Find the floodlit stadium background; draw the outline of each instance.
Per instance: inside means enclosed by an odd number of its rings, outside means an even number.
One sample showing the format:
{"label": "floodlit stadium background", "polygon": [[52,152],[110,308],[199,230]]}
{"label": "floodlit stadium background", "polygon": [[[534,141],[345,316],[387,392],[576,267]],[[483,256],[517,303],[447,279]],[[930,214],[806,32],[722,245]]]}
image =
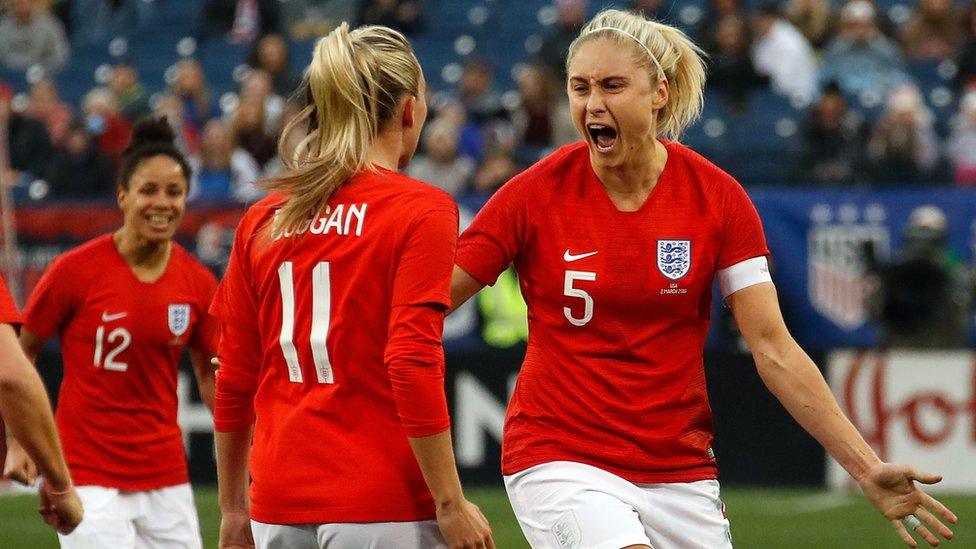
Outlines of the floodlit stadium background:
{"label": "floodlit stadium background", "polygon": [[[468,220],[501,183],[555,147],[575,139],[566,111],[559,59],[575,34],[573,21],[609,6],[634,7],[687,31],[711,56],[703,117],[681,140],[741,180],[760,211],[772,252],[774,276],[790,330],[823,368],[845,410],[883,457],[945,474],[944,501],[960,515],[956,547],[976,546],[976,474],[976,361],[973,354],[972,271],[976,230],[976,2],[884,0],[847,3],[837,0],[701,0],[610,2],[515,0],[6,0],[0,20],[0,96],[10,99],[14,114],[0,145],[0,175],[5,183],[3,270],[20,303],[54,255],[119,225],[111,174],[135,117],[150,113],[169,115],[198,173],[192,202],[177,239],[219,274],[225,264],[236,221],[258,193],[253,181],[278,169],[273,147],[316,38],[343,20],[394,25],[408,34],[426,73],[432,110],[422,148],[407,173],[449,189]],[[721,478],[737,547],[897,547],[900,543],[887,524],[850,490],[850,483],[763,387],[726,311],[716,303],[706,357]],[[446,327],[450,397],[461,476],[492,520],[500,548],[525,546],[499,485],[498,456],[505,397],[513,383],[525,339],[524,310],[511,275],[451,316]],[[194,392],[187,369],[180,412],[207,547],[216,546],[217,525],[210,419]],[[0,547],[54,547],[57,541],[36,516],[34,496],[0,497]],[[3,26],[26,1],[38,21],[36,52]],[[56,386],[60,368],[55,344],[38,359],[49,386]],[[874,352],[883,341],[912,350]],[[871,46],[855,47],[856,37],[866,38]]]}

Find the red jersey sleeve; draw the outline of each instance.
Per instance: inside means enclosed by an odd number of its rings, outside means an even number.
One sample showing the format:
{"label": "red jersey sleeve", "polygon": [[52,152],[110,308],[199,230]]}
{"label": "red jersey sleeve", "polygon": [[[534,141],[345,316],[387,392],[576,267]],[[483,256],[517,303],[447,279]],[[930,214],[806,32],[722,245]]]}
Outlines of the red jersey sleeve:
{"label": "red jersey sleeve", "polygon": [[249,285],[246,244],[249,233],[242,225],[238,230],[225,275],[218,287],[210,309],[211,316],[219,323],[220,337],[218,347],[219,367],[216,373],[214,423],[216,432],[227,432],[244,430],[254,422],[254,394],[256,390],[261,362],[260,338],[257,323],[258,311],[253,290]]}
{"label": "red jersey sleeve", "polygon": [[520,184],[521,179],[516,178],[505,185],[494,194],[480,211],[459,240],[456,262],[459,267],[483,284],[494,285],[497,277],[511,265],[522,246],[527,224],[527,198],[524,184]]}
{"label": "red jersey sleeve", "polygon": [[433,208],[417,219],[408,233],[398,261],[394,283],[388,342],[384,356],[401,422],[410,437],[427,436],[447,430],[450,425],[444,389],[444,357],[442,345],[442,334],[445,311],[450,305],[450,281],[454,263],[458,226],[458,214],[456,206],[451,202]]}
{"label": "red jersey sleeve", "polygon": [[60,329],[63,323],[70,317],[77,306],[76,289],[70,270],[66,268],[62,260],[55,260],[44,273],[28,299],[24,311],[24,329],[36,335],[42,339],[47,339]]}
{"label": "red jersey sleeve", "polygon": [[189,347],[195,350],[200,351],[210,356],[216,356],[220,334],[218,321],[209,312],[217,287],[217,281],[212,273],[204,268],[201,272],[197,286],[199,290],[199,298],[201,305],[201,319],[195,327],[189,342]]}
{"label": "red jersey sleeve", "polygon": [[10,294],[4,278],[0,275],[0,323],[10,324],[18,327],[22,322],[20,314]]}
{"label": "red jersey sleeve", "polygon": [[725,196],[723,211],[723,224],[719,250],[717,268],[724,269],[745,260],[756,257],[765,256],[769,253],[761,222],[757,210],[743,188],[738,182],[732,181]]}

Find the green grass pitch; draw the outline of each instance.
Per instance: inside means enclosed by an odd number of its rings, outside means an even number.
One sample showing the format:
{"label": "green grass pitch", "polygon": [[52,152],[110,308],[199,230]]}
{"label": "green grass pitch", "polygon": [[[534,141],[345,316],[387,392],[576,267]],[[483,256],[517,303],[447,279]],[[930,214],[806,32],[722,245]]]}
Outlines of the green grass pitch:
{"label": "green grass pitch", "polygon": [[[850,494],[789,490],[725,489],[722,496],[727,505],[736,547],[765,549],[890,548],[904,547],[891,527],[859,496]],[[0,548],[44,549],[57,547],[56,537],[41,521],[36,512],[37,500],[35,495],[0,497]],[[502,488],[467,489],[468,496],[479,504],[493,525],[496,543],[500,549],[528,547],[520,532]],[[955,527],[956,539],[945,546],[952,548],[976,548],[976,496],[942,496],[941,500],[958,514],[961,522]],[[211,486],[196,489],[197,503],[206,548],[216,548],[219,522],[215,491]]]}

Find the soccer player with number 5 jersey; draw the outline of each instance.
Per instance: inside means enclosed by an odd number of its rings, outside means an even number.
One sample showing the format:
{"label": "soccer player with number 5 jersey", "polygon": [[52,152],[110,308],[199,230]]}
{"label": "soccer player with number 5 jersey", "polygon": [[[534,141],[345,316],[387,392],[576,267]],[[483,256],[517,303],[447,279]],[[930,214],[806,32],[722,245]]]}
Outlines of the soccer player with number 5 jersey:
{"label": "soccer player with number 5 jersey", "polygon": [[284,128],[284,136],[299,128],[309,132],[294,154],[281,153],[288,173],[266,183],[273,194],[250,209],[238,227],[229,265],[211,309],[221,325],[215,418],[221,523],[220,546],[302,549],[380,547],[416,549],[493,547],[490,529],[479,509],[464,498],[454,461],[444,389],[443,320],[450,303],[450,284],[458,226],[458,209],[446,192],[396,173],[413,156],[426,115],[425,85],[419,64],[404,36],[387,27],[369,26],[350,31],[345,22],[318,42],[306,74],[306,107]]}
{"label": "soccer player with number 5 jersey", "polygon": [[762,380],[792,414],[858,481],[867,498],[890,522],[908,546],[917,546],[908,528],[932,544],[953,534],[941,521],[955,522],[954,514],[914,485],[937,482],[941,477],[882,462],[843,415],[816,366],[790,336],[784,324],[766,263],[767,248],[759,218],[743,188],[730,176],[673,139],[701,113],[704,72],[699,50],[681,31],[628,12],[607,9],[588,23],[570,47],[567,64],[569,101],[573,120],[584,141],[563,147],[510,181],[492,197],[460,239],[452,287],[453,307],[458,306],[514,263],[528,308],[529,336],[527,351],[506,418],[502,468],[511,503],[525,535],[534,548],[731,548],[730,529],[719,494],[712,422],[704,378],[703,347],[709,321],[713,280],[717,281],[754,356]]}
{"label": "soccer player with number 5 jersey", "polygon": [[[72,534],[59,536],[62,548],[201,547],[199,526],[188,476],[182,433],[177,423],[177,369],[184,348],[189,348],[202,398],[212,407],[213,373],[209,358],[216,354],[218,331],[207,311],[216,286],[216,277],[172,239],[184,214],[191,170],[173,143],[174,135],[166,119],[137,122],[130,145],[124,153],[116,193],[124,219],[121,230],[99,237],[57,258],[43,275],[25,307],[21,344],[33,361],[48,338],[58,335],[65,370],[55,413],[69,467],[85,507],[85,520]],[[29,479],[34,465],[19,451],[13,448],[7,464],[23,481]]]}

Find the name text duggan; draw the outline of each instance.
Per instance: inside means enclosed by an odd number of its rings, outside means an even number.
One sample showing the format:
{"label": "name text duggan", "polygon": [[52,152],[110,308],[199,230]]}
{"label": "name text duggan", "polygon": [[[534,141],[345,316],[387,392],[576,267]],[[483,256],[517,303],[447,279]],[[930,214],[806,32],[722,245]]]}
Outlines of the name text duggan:
{"label": "name text duggan", "polygon": [[[344,236],[353,234],[358,237],[362,235],[367,207],[366,203],[348,205],[339,204],[314,217],[308,218],[294,230],[279,230],[274,233],[274,240],[301,235],[307,232],[319,235],[335,234],[340,236]],[[277,220],[278,212],[274,215]]]}

